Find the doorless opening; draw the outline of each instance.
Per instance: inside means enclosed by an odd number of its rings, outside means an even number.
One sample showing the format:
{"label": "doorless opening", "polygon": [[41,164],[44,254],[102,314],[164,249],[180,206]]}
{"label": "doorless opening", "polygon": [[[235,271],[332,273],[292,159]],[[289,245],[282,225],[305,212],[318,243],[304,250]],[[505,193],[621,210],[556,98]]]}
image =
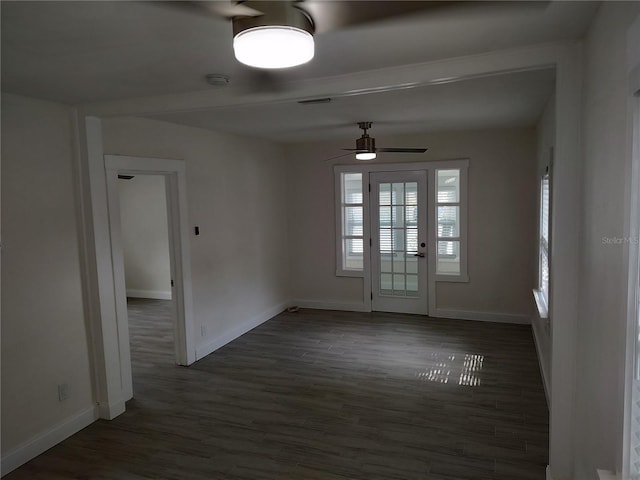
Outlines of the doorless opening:
{"label": "doorless opening", "polygon": [[117,329],[123,401],[132,398],[133,391],[125,273],[123,241],[119,191],[118,176],[152,175],[163,179],[165,185],[170,279],[170,294],[175,311],[174,336],[175,364],[188,365],[195,361],[191,306],[191,286],[188,247],[188,227],[186,220],[185,168],[183,161],[107,155],[105,159],[109,225],[115,300]]}

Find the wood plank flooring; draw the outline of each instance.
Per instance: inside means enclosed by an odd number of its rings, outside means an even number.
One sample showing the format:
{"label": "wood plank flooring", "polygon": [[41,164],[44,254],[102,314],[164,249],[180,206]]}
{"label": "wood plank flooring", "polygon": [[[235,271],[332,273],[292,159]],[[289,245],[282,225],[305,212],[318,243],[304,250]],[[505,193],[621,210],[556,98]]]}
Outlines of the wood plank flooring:
{"label": "wood plank flooring", "polygon": [[98,421],[4,478],[8,480],[37,479],[195,479],[262,480],[282,479],[339,480],[431,480],[520,479],[543,480],[548,457],[548,414],[531,333],[529,326],[439,319],[397,314],[335,312],[303,310],[297,313],[283,313],[188,368],[173,366],[172,335],[167,300],[130,300],[134,400],[127,404],[127,412],[112,421]]}

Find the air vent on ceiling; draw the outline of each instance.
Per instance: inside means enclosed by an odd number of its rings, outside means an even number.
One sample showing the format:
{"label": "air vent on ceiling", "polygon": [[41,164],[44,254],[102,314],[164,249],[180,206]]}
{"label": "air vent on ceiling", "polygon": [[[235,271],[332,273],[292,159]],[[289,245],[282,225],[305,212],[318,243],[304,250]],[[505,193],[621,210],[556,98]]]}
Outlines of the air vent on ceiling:
{"label": "air vent on ceiling", "polygon": [[332,99],[328,97],[324,98],[319,98],[315,99],[303,100],[298,101],[299,104],[303,104],[307,105],[312,104],[320,104],[329,103],[333,100]]}

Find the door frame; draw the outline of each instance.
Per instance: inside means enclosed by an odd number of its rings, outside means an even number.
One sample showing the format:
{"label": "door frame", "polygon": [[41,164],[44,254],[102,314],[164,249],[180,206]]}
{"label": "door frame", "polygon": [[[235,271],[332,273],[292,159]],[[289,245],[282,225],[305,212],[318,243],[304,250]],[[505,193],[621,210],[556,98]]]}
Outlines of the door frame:
{"label": "door frame", "polygon": [[115,295],[116,321],[118,328],[118,339],[120,354],[120,365],[123,393],[125,401],[133,397],[127,305],[120,213],[118,182],[118,174],[137,175],[154,175],[163,176],[165,181],[171,273],[174,284],[172,288],[172,300],[175,304],[174,339],[174,348],[176,364],[186,366],[195,361],[195,349],[192,308],[185,298],[191,298],[191,286],[188,226],[186,221],[185,166],[183,161],[140,157],[113,155],[104,155],[104,161],[106,178],[112,265]]}
{"label": "door frame", "polygon": [[[131,383],[128,379],[130,368],[128,336],[128,326],[118,322],[114,267],[109,216],[109,201],[104,149],[102,119],[85,115],[74,109],[72,120],[75,133],[74,151],[78,178],[80,183],[78,217],[82,225],[81,240],[82,271],[88,341],[91,346],[91,360],[94,380],[93,385],[98,418],[111,420],[126,411],[125,402],[130,399]],[[172,175],[172,209],[176,215],[173,223],[179,226],[179,233],[175,237],[175,246],[180,248],[180,253],[174,256],[181,262],[181,291],[183,298],[186,366],[196,361],[195,345],[194,312],[192,304],[192,288],[186,181],[186,167],[184,161],[148,158],[143,160],[129,160],[137,163],[134,167],[145,173],[153,171]],[[131,163],[125,163],[122,168],[131,168]],[[123,295],[121,290],[119,303],[122,304]]]}
{"label": "door frame", "polygon": [[[419,222],[423,222],[421,229],[418,222],[418,232],[422,231],[423,237],[418,236],[418,242],[422,241],[427,245],[424,249],[424,260],[427,264],[422,266],[422,281],[420,281],[420,267],[418,263],[419,291],[423,290],[424,298],[413,298],[417,311],[407,313],[429,315],[430,284],[429,277],[430,252],[435,249],[429,245],[429,226],[428,213],[431,207],[429,186],[429,171],[422,169],[405,171],[383,171],[369,172],[368,180],[370,185],[369,194],[369,224],[370,228],[369,235],[371,239],[369,251],[370,260],[371,308],[373,312],[376,293],[380,289],[375,285],[379,282],[380,268],[375,268],[379,263],[379,259],[375,258],[374,251],[379,253],[379,247],[373,247],[379,240],[379,199],[375,198],[379,190],[373,185],[382,183],[374,177],[386,175],[385,182],[396,182],[415,181],[417,185]],[[398,303],[403,302],[401,298],[395,297]],[[424,299],[424,305],[419,304]],[[420,186],[422,180],[425,185]]]}
{"label": "door frame", "polygon": [[[359,277],[363,278],[363,298],[362,311],[372,312],[371,246],[370,205],[369,196],[370,174],[381,172],[398,172],[423,170],[427,172],[427,240],[428,244],[427,257],[428,316],[442,316],[443,312],[439,311],[436,304],[436,282],[469,282],[467,267],[467,246],[466,239],[461,248],[461,256],[464,260],[464,273],[458,278],[437,278],[436,272],[436,232],[434,227],[436,220],[436,170],[440,169],[459,168],[462,174],[461,187],[461,193],[465,198],[464,204],[468,206],[468,180],[469,158],[454,158],[439,160],[415,162],[368,164],[344,164],[334,165],[334,193],[336,213],[336,249],[340,244],[339,237],[341,226],[340,204],[339,200],[340,184],[339,179],[341,173],[358,172],[362,174],[364,203],[363,207],[364,243],[364,259],[362,271],[338,276]],[[467,228],[468,214],[464,209],[461,213],[461,227],[467,236]]]}

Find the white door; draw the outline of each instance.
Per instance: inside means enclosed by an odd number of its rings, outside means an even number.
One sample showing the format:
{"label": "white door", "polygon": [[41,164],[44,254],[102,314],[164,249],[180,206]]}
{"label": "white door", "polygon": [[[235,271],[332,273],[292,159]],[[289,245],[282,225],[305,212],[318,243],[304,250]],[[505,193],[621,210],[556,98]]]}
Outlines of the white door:
{"label": "white door", "polygon": [[376,311],[421,314],[428,314],[427,287],[427,257],[426,253],[427,235],[426,224],[427,214],[427,171],[404,171],[370,173],[371,237],[372,309]]}

